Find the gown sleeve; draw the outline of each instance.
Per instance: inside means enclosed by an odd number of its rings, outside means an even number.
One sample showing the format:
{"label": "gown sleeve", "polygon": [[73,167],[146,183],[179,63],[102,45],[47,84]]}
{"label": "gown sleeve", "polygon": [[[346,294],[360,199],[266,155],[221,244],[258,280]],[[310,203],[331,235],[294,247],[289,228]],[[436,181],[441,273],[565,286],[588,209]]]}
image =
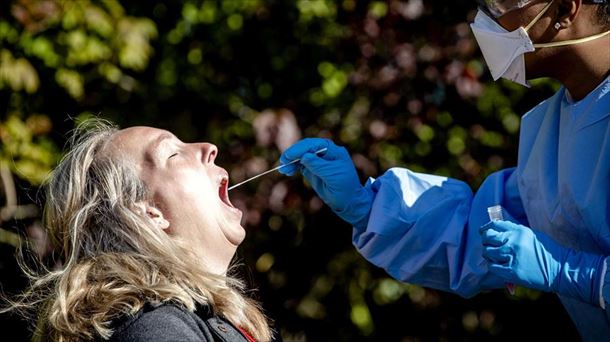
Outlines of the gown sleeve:
{"label": "gown sleeve", "polygon": [[364,187],[373,193],[372,209],[366,227],[353,227],[353,243],[360,253],[372,263],[384,269],[393,277],[402,281],[458,294],[468,298],[483,290],[504,287],[504,281],[487,272],[487,263],[482,256],[482,247],[479,228],[489,221],[487,207],[502,204],[504,218],[527,226],[527,219],[520,199],[515,168],[499,171],[489,176],[474,196],[468,184],[454,179],[418,173],[402,168],[392,168],[377,179],[369,179]]}

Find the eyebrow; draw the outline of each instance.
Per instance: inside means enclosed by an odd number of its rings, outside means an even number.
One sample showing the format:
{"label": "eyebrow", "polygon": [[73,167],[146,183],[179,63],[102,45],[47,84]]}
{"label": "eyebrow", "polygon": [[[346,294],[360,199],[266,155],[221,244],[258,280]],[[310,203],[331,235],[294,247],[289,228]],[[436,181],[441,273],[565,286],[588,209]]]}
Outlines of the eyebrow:
{"label": "eyebrow", "polygon": [[173,139],[174,137],[172,134],[168,133],[162,133],[151,143],[152,147],[156,149],[163,141],[169,139]]}
{"label": "eyebrow", "polygon": [[147,159],[155,165],[157,164],[157,161],[155,157],[155,152],[157,151],[159,146],[163,141],[174,138],[174,135],[171,134],[166,132],[161,134],[150,143],[146,153],[146,159]]}

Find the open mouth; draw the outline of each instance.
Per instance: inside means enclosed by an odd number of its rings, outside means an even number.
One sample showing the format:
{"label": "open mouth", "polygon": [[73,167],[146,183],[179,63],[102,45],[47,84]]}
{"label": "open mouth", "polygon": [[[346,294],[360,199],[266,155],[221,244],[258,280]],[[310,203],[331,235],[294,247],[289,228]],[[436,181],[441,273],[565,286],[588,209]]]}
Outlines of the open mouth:
{"label": "open mouth", "polygon": [[219,188],[219,197],[223,203],[224,203],[229,206],[229,207],[234,208],[233,204],[230,201],[228,193],[228,184],[229,182],[228,177],[222,177]]}

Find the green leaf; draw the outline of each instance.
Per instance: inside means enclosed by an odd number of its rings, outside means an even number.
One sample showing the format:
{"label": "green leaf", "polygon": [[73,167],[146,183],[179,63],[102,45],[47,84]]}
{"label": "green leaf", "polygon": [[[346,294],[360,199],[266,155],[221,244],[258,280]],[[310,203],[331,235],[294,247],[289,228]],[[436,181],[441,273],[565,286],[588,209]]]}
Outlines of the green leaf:
{"label": "green leaf", "polygon": [[61,68],[56,71],[55,78],[56,82],[67,91],[69,95],[76,99],[80,99],[84,94],[84,83],[83,78],[81,74],[74,70],[66,69]]}

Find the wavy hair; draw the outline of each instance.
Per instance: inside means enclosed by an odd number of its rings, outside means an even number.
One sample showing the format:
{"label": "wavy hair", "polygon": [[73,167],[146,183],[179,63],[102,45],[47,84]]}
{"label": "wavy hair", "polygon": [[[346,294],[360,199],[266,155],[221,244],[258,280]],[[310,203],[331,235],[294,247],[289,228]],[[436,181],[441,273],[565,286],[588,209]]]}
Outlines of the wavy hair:
{"label": "wavy hair", "polygon": [[22,262],[22,267],[31,280],[29,289],[12,302],[9,309],[26,309],[36,307],[39,311],[35,339],[58,341],[90,340],[98,338],[108,339],[112,334],[112,320],[126,314],[134,314],[147,303],[173,303],[193,312],[197,304],[205,305],[234,324],[246,330],[259,341],[269,341],[272,333],[266,318],[255,301],[244,294],[245,285],[235,277],[210,274],[188,248],[176,238],[167,234],[156,226],[149,217],[141,212],[135,204],[144,201],[152,202],[146,187],[136,174],[135,167],[130,162],[110,157],[103,153],[105,144],[118,129],[106,121],[92,119],[78,126],[69,142],[69,151],[52,173],[46,184],[46,204],[44,210],[44,225],[64,262],[61,269],[35,272]]}
{"label": "wavy hair", "polygon": [[606,1],[607,2],[603,3],[597,5],[596,14],[598,21],[601,25],[610,25],[610,2]]}

